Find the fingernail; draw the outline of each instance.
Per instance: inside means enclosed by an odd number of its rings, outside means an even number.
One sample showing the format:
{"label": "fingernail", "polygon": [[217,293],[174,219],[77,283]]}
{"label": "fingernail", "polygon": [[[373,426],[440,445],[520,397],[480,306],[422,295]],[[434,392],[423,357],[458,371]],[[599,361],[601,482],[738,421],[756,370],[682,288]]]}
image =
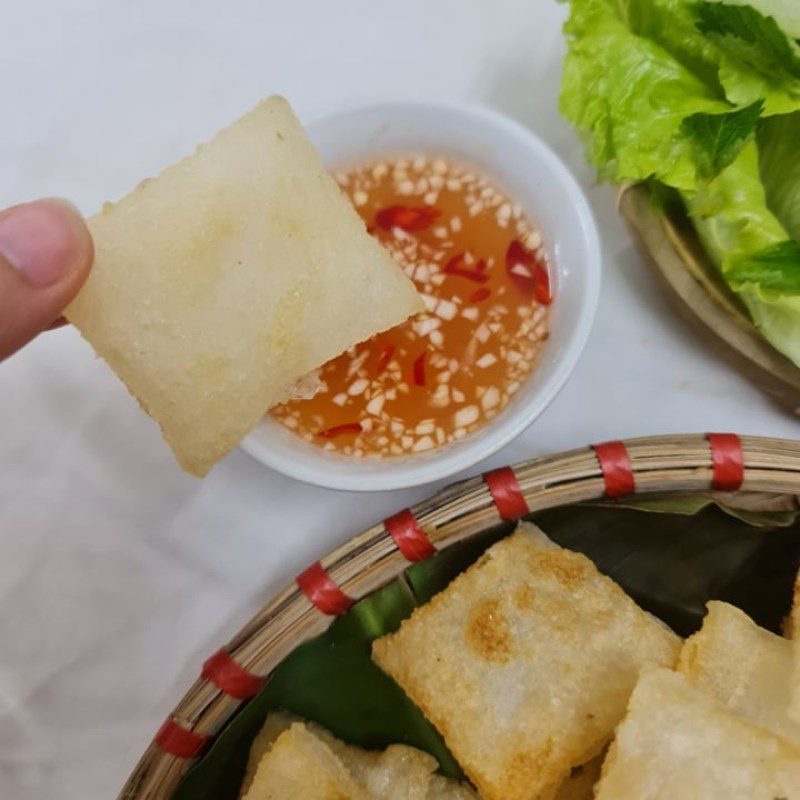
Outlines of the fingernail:
{"label": "fingernail", "polygon": [[67,201],[59,200],[43,200],[18,206],[0,220],[0,254],[22,277],[27,283],[36,288],[43,288],[53,285],[69,274],[76,265],[76,256],[80,247],[75,220],[78,210]]}

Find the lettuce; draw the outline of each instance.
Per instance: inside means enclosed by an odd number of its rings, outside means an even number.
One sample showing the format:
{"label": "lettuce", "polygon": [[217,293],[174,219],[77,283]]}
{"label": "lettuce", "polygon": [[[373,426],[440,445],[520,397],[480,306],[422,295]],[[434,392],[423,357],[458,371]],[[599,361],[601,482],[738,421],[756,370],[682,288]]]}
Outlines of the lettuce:
{"label": "lettuce", "polygon": [[565,27],[568,44],[560,102],[561,111],[585,136],[588,157],[602,176],[617,181],[650,181],[678,191],[707,252],[732,290],[740,296],[755,323],[773,345],[800,366],[800,182],[800,46],[778,21],[791,16],[791,6],[781,9],[779,0],[763,0],[757,8],[745,4],[683,0],[570,0],[570,15]]}
{"label": "lettuce", "polygon": [[[727,274],[732,283],[741,285],[758,284],[762,289],[780,294],[800,294],[800,245],[794,241],[788,240],[771,246],[752,254],[747,254],[733,261]],[[794,269],[787,269],[787,265],[792,265]]]}
{"label": "lettuce", "polygon": [[[744,301],[755,323],[767,340],[771,342],[775,348],[796,364],[800,365],[800,311],[800,294],[773,291],[766,289],[758,282],[737,285],[737,293]],[[797,269],[800,265],[795,261],[784,266],[788,269]]]}
{"label": "lettuce", "polygon": [[795,59],[800,53],[800,48],[777,27],[773,19],[748,7],[738,6],[723,6],[716,2],[691,2],[687,0],[619,0],[620,13],[631,33],[657,43],[690,72],[717,90],[730,102],[738,106],[751,104],[759,99],[763,101],[765,115],[783,114],[800,109],[800,80]]}
{"label": "lettuce", "polygon": [[729,5],[749,5],[763,15],[773,18],[788,36],[796,40],[800,40],[800,4],[795,0],[716,0]]}
{"label": "lettuce", "polygon": [[771,118],[762,124],[757,136],[760,162],[760,174],[765,190],[769,207],[794,239],[800,243],[800,111],[795,113]]}
{"label": "lettuce", "polygon": [[774,347],[796,363],[800,365],[800,246],[789,238],[786,230],[768,208],[764,188],[759,178],[758,153],[754,142],[750,142],[733,164],[716,178],[690,195],[685,195],[686,205],[705,250],[720,269],[726,281],[744,303],[757,327]]}
{"label": "lettuce", "polygon": [[787,113],[800,108],[800,47],[782,31],[772,17],[765,16],[751,6],[743,5],[730,6],[714,2],[703,2],[696,5],[696,29],[720,48],[720,79],[730,100],[737,103],[751,102],[755,98],[765,98],[768,114]]}
{"label": "lettuce", "polygon": [[749,140],[753,137],[763,109],[763,101],[759,100],[739,110],[720,114],[697,113],[685,118],[681,124],[681,131],[688,139],[692,147],[698,175],[701,179],[708,180],[713,178],[734,161]]}
{"label": "lettuce", "polygon": [[765,16],[749,5],[729,6],[713,2],[701,2],[696,5],[697,18],[696,29],[716,43],[730,55],[775,82],[789,81],[800,78],[800,58],[796,44],[782,31],[772,17]]}
{"label": "lettuce", "polygon": [[656,42],[632,34],[610,0],[580,0],[571,4],[573,12],[565,27],[570,43],[569,55],[565,61],[560,106],[563,114],[581,130],[587,132],[590,158],[604,177],[618,182],[641,179],[651,175],[676,188],[691,188],[696,185],[697,169],[692,156],[692,144],[681,131],[683,120],[695,114],[721,114],[730,110],[730,106],[714,90],[684,67]]}
{"label": "lettuce", "polygon": [[788,233],[768,207],[764,187],[760,179],[757,147],[752,140],[745,147],[735,161],[716,178],[692,192],[683,194],[684,201],[700,238],[711,260],[720,267],[724,275],[732,259],[748,253],[754,253],[787,240]]}

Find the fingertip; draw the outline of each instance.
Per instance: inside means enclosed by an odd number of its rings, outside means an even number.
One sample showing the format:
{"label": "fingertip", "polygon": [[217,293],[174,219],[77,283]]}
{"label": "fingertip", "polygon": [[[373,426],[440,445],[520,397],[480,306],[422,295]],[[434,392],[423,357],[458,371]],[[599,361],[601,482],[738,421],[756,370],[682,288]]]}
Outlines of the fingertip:
{"label": "fingertip", "polygon": [[80,286],[89,270],[93,259],[93,249],[92,240],[85,222],[76,207],[64,199],[48,198],[13,207],[0,216],[0,255],[32,288],[43,289],[62,282],[69,285]]}
{"label": "fingertip", "polygon": [[48,329],[78,293],[90,270],[94,256],[92,239],[84,220],[72,204],[58,199],[44,199],[0,211],[0,360],[14,352],[42,331]]}

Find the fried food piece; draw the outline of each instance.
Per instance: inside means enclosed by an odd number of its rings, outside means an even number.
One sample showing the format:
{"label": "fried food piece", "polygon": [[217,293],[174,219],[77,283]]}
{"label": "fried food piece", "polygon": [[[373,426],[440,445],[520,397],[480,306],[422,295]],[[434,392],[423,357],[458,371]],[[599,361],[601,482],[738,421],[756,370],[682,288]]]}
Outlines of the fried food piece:
{"label": "fried food piece", "polygon": [[262,759],[271,748],[275,741],[284,731],[289,729],[293,723],[301,721],[299,717],[283,712],[269,712],[263,726],[252,742],[244,777],[241,786],[240,797],[246,794],[251,784]]}
{"label": "fried food piece", "polygon": [[[313,723],[307,723],[302,726],[310,734],[314,736],[334,754],[357,784],[366,791],[370,800],[478,800],[472,789],[456,781],[433,774],[438,766],[435,759],[427,753],[405,745],[390,745],[385,751],[371,751],[344,743],[323,728]],[[268,716],[262,729],[253,741],[246,773],[242,786],[242,795],[246,795],[264,757],[283,733],[298,722],[298,717],[281,712],[272,712]]]}
{"label": "fried food piece", "polygon": [[95,263],[88,280],[65,314],[158,423],[182,468],[199,477],[235,447],[271,406],[285,399],[296,381],[349,347],[399,323],[424,307],[418,293],[389,255],[366,231],[364,224],[324,168],[320,158],[285,100],[273,96],[179,162],[87,221],[95,243]]}
{"label": "fried food piece", "polygon": [[766,729],[791,740],[800,746],[800,725],[792,720],[788,714],[792,668],[792,646],[790,642],[760,627],[738,608],[722,602],[712,601],[707,604],[708,611],[701,629],[686,640],[679,656],[677,670],[688,680],[713,696],[731,711]]}
{"label": "fried food piece", "polygon": [[631,698],[627,716],[619,727],[596,790],[596,800],[709,800],[719,798],[727,800],[798,800],[800,796],[800,748],[732,713],[715,699],[674,672],[666,669],[651,669],[643,674]]}
{"label": "fried food piece", "polygon": [[354,780],[340,760],[323,741],[312,733],[301,723],[293,723],[290,728],[279,735],[260,762],[244,800],[371,800],[369,793]]}
{"label": "fried food piece", "polygon": [[523,523],[515,533],[490,548],[481,559],[403,623],[398,631],[373,643],[373,659],[398,682],[442,734],[451,751],[485,800],[527,800],[550,796],[572,770],[600,753],[621,717],[644,664],[673,665],[681,639],[639,607],[610,579],[602,575],[587,557],[558,547],[533,525]]}

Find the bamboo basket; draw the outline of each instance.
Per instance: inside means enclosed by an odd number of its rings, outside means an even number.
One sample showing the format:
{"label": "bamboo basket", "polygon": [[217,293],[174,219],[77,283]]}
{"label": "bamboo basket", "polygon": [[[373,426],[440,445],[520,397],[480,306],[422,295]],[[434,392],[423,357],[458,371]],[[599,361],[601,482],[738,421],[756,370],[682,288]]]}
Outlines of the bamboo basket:
{"label": "bamboo basket", "polygon": [[743,305],[723,281],[717,269],[710,262],[689,223],[675,219],[654,209],[647,186],[639,184],[622,189],[619,199],[620,212],[626,221],[639,251],[661,280],[678,312],[721,354],[756,385],[793,413],[800,415],[800,368],[772,347],[753,324]]}
{"label": "bamboo basket", "polygon": [[429,499],[363,531],[304,572],[266,605],[228,644],[205,662],[201,676],[183,697],[147,749],[119,795],[122,800],[165,800],[171,797],[184,773],[217,733],[263,685],[272,671],[295,647],[324,631],[337,614],[399,576],[411,563],[532,512],[575,503],[630,495],[656,497],[692,492],[713,495],[723,491],[727,502],[746,504],[767,493],[785,507],[796,508],[800,494],[800,442],[723,434],[650,437],[606,443],[527,461],[451,485]]}

